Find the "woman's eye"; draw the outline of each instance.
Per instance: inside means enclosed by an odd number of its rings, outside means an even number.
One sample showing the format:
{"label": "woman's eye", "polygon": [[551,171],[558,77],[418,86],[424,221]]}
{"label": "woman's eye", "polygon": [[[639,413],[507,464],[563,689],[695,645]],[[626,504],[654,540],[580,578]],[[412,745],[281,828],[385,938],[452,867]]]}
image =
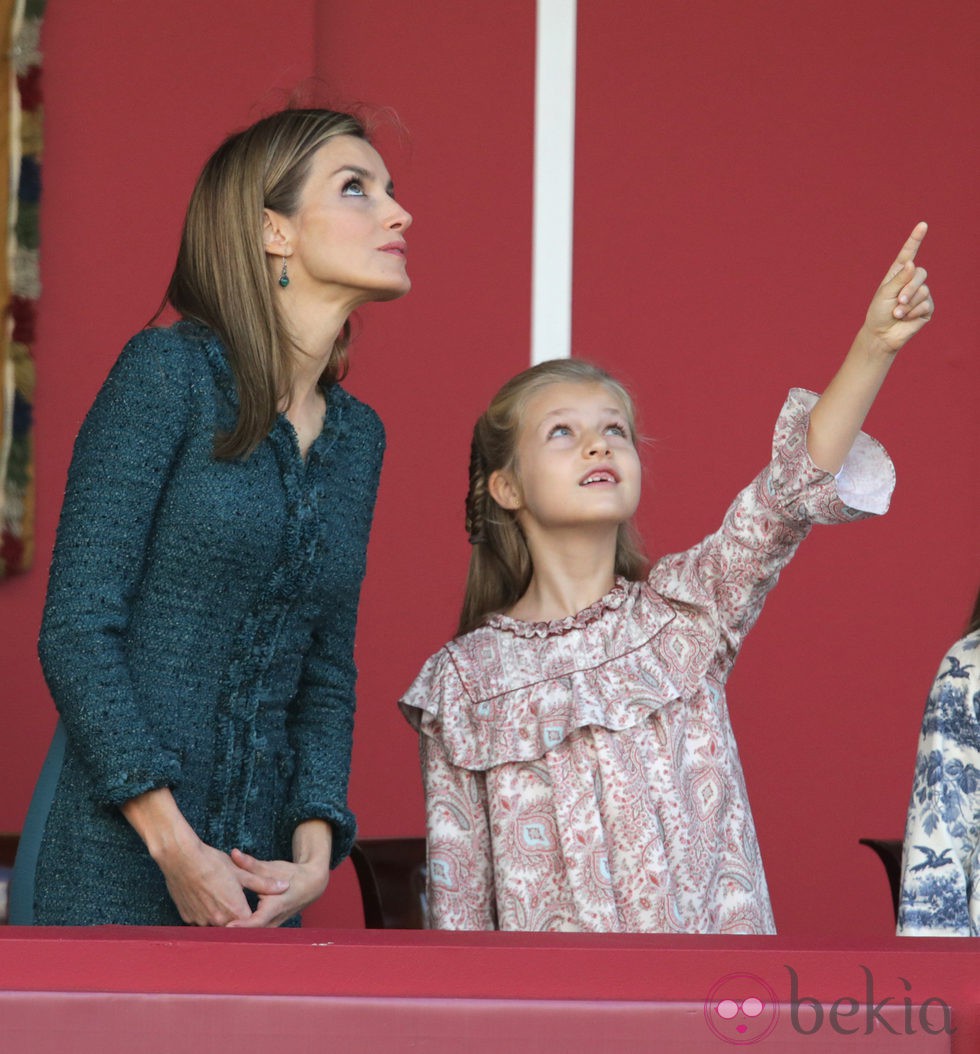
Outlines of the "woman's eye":
{"label": "woman's eye", "polygon": [[364,196],[364,189],[360,180],[356,178],[352,178],[345,183],[342,189],[342,194],[346,196]]}

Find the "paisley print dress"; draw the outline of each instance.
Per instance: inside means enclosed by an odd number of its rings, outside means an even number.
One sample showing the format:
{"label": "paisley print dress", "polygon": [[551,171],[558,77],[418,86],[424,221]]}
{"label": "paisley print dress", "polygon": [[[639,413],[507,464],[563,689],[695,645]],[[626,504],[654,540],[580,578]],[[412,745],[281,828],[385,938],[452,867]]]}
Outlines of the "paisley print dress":
{"label": "paisley print dress", "polygon": [[837,479],[813,466],[806,449],[807,416],[816,396],[793,389],[777,421],[771,462],[731,505],[720,529],[691,550],[659,559],[644,582],[618,581],[610,593],[573,617],[535,624],[496,614],[431,657],[399,704],[418,731],[427,808],[429,921],[435,928],[767,934],[775,931],[763,867],[725,698],[725,683],[745,635],[756,620],[768,592],[814,522],[839,523],[886,510],[895,478],[891,462],[877,442],[861,433]]}

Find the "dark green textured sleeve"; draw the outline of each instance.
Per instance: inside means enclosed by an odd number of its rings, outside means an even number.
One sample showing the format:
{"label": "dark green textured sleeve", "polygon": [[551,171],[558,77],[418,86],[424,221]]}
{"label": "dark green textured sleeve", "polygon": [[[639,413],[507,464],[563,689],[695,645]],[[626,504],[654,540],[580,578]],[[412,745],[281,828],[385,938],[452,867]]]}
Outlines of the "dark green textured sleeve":
{"label": "dark green textured sleeve", "polygon": [[189,407],[186,348],[172,332],[146,329],[125,347],[86,417],[75,444],[53,558],[39,644],[42,667],[72,747],[81,753],[101,801],[115,805],[146,791],[175,783],[180,775],[179,759],[155,740],[135,696],[124,650],[131,602],[140,584],[156,508],[184,433]]}

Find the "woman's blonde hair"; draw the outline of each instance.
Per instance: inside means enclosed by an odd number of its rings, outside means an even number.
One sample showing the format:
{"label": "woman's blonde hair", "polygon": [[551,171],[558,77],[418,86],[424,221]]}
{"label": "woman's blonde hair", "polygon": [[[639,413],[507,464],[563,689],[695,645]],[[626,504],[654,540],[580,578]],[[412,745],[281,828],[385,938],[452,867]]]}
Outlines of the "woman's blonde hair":
{"label": "woman's blonde hair", "polygon": [[[514,513],[500,506],[489,493],[488,480],[496,470],[514,470],[519,431],[528,402],[545,387],[557,383],[603,384],[622,405],[635,444],[636,435],[634,402],[626,388],[598,366],[575,358],[543,362],[516,375],[497,392],[485,413],[476,421],[471,447],[469,489],[466,501],[466,525],[472,548],[463,606],[456,635],[462,635],[482,625],[488,615],[513,606],[527,590],[533,570],[530,553]],[[644,577],[648,566],[636,529],[630,521],[619,526],[614,572],[633,581]]]}
{"label": "woman's blonde hair", "polygon": [[[263,209],[270,209],[287,216],[295,214],[316,151],[335,136],[367,137],[363,123],[352,115],[324,109],[288,109],[273,114],[225,140],[206,163],[190,198],[176,264],[164,299],[185,317],[201,322],[219,336],[227,350],[240,401],[235,429],[216,437],[215,456],[226,459],[246,457],[272,429],[281,399],[288,391],[293,343],[277,304],[275,284],[263,244]],[[323,385],[342,379],[346,371],[350,326],[345,321],[320,380]]]}

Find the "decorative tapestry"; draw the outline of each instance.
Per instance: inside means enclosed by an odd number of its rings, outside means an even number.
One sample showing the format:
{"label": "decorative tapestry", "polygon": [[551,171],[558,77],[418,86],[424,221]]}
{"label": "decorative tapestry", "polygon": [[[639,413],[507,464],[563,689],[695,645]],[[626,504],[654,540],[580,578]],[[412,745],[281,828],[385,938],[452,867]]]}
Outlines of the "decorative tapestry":
{"label": "decorative tapestry", "polygon": [[34,551],[34,510],[35,498],[32,424],[35,375],[33,355],[36,310],[40,287],[38,270],[40,175],[42,135],[42,111],[39,40],[44,0],[0,0],[0,31],[4,37],[0,55],[0,85],[7,85],[6,106],[0,104],[0,151],[8,160],[8,180],[0,180],[0,216],[6,217],[6,258],[0,270],[0,302],[4,306],[2,331],[0,335],[0,578],[29,568]]}

